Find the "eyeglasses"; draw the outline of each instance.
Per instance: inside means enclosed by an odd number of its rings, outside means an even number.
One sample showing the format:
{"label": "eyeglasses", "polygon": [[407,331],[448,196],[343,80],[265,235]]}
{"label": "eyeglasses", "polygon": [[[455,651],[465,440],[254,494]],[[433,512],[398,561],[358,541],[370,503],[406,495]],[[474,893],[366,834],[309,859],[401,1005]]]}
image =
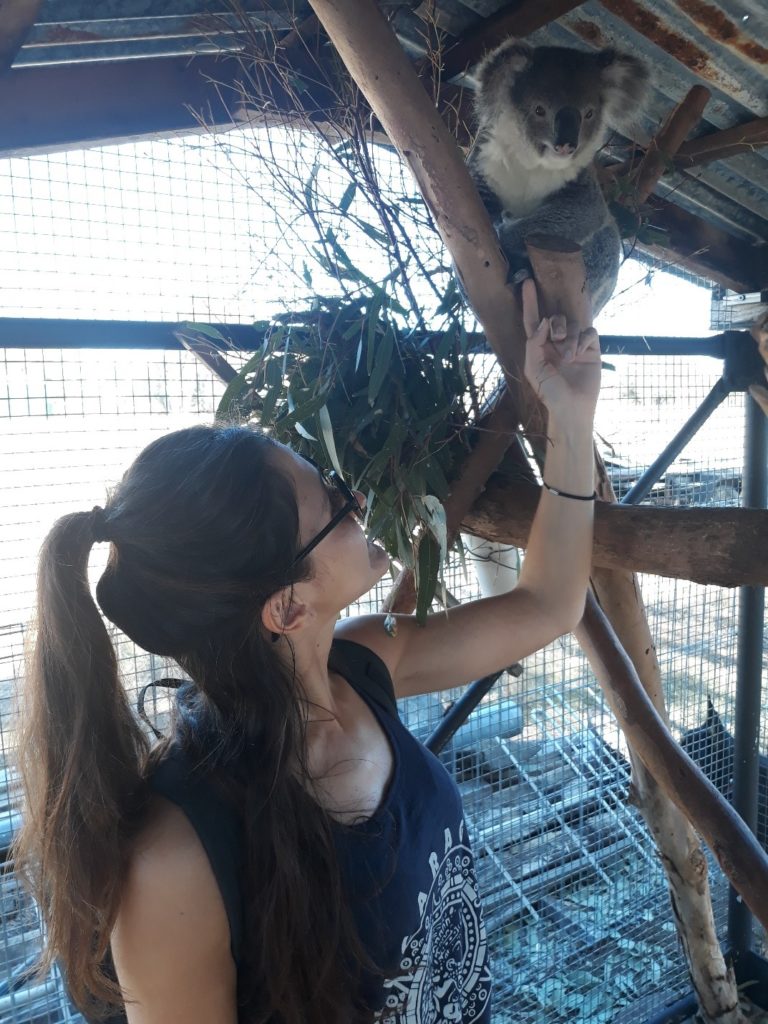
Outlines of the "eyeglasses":
{"label": "eyeglasses", "polygon": [[332,470],[325,470],[310,458],[303,457],[317,469],[329,494],[332,507],[337,506],[336,510],[327,524],[296,556],[292,564],[294,565],[305,557],[338,525],[351,513],[355,514],[362,522],[364,518],[364,511],[354,493],[339,474]]}

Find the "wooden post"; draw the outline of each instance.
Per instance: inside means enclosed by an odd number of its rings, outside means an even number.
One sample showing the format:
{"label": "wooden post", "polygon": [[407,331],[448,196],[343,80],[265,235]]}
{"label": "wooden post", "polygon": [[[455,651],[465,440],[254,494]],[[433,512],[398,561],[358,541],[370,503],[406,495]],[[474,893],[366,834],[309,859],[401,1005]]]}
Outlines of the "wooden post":
{"label": "wooden post", "polygon": [[[750,332],[758,346],[758,350],[766,366],[764,374],[768,381],[768,313],[752,326]],[[764,414],[768,417],[768,388],[760,384],[751,384],[748,389],[750,394],[760,407]]]}
{"label": "wooden post", "polygon": [[693,127],[698,123],[711,94],[704,86],[697,85],[692,87],[682,102],[678,104],[668,116],[664,124],[650,144],[638,168],[635,199],[639,206],[645,201],[664,172],[671,167],[676,153]]}
{"label": "wooden post", "polygon": [[[760,509],[728,508],[629,506],[599,502],[596,509],[593,555],[593,565],[600,568],[626,570],[722,587],[751,586],[768,586],[768,512]],[[496,474],[463,521],[462,529],[488,540],[524,548],[539,495],[538,485],[503,478]]]}

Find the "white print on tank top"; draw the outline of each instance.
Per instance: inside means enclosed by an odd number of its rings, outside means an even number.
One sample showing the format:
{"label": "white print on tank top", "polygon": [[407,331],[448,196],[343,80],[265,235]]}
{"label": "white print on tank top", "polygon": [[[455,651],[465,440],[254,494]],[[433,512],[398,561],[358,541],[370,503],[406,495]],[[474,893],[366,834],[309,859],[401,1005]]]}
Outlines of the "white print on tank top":
{"label": "white print on tank top", "polygon": [[449,828],[445,830],[445,851],[441,862],[435,852],[429,858],[433,881],[428,893],[419,893],[420,925],[416,932],[403,940],[399,976],[384,982],[386,1002],[375,1018],[376,1024],[471,1024],[481,1018],[490,998],[491,979],[486,936],[472,855],[466,844],[463,821],[455,844]]}

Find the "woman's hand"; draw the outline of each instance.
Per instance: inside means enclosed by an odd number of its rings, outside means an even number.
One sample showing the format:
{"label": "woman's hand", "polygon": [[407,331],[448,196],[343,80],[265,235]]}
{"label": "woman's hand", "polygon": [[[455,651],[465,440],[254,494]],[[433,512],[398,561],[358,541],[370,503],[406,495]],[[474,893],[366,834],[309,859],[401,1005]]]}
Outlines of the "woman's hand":
{"label": "woman's hand", "polygon": [[532,279],[527,279],[522,286],[523,317],[527,338],[525,373],[535,392],[551,414],[570,416],[579,415],[592,420],[600,388],[601,356],[598,335],[594,329],[590,328],[578,334],[566,324],[565,317],[561,315],[540,319],[536,287]]}

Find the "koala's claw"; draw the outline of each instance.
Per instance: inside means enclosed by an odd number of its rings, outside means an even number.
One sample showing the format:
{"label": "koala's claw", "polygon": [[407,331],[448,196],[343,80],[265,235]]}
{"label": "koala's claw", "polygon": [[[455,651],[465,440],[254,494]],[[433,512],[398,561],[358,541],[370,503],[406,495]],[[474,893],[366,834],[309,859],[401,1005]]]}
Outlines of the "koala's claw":
{"label": "koala's claw", "polygon": [[524,281],[533,277],[531,269],[527,267],[523,267],[516,270],[510,269],[508,276],[508,283],[514,286],[522,285]]}

